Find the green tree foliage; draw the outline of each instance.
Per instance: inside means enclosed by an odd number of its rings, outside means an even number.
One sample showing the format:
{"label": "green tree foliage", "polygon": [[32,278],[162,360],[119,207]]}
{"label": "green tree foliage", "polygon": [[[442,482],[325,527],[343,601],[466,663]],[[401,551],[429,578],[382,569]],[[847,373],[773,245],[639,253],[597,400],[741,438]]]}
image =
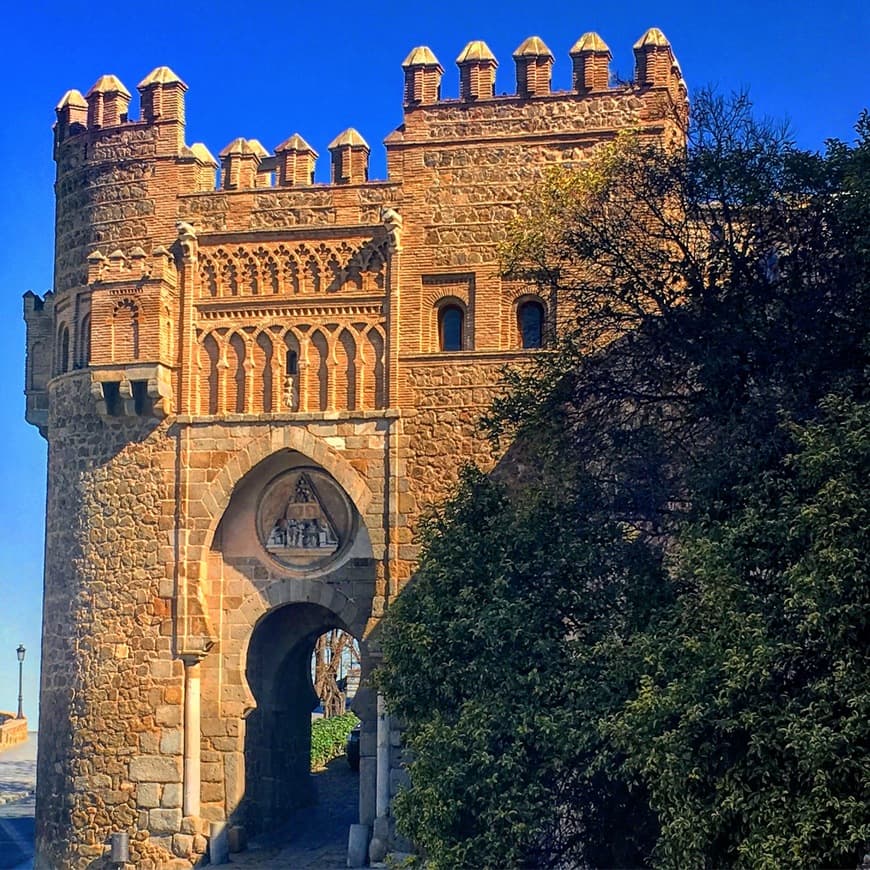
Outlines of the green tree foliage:
{"label": "green tree foliage", "polygon": [[[636,843],[654,822],[640,789],[636,795],[599,767],[595,720],[627,696],[623,688],[599,685],[597,653],[645,625],[661,597],[671,594],[650,552],[599,512],[594,491],[575,486],[571,491],[526,489],[520,494],[472,469],[465,471],[456,496],[428,522],[424,555],[413,585],[398,599],[385,626],[383,645],[387,660],[379,678],[393,709],[407,724],[406,739],[415,759],[411,766],[411,788],[400,795],[395,807],[403,829],[424,849],[432,868],[539,867],[555,856],[578,856],[584,837],[593,851],[602,837],[620,827],[615,854],[622,865],[636,864],[643,854]],[[596,814],[603,795],[621,811],[603,822]]]}
{"label": "green tree foliage", "polygon": [[507,388],[484,422],[492,438],[513,442],[495,480],[469,471],[458,492],[427,526],[419,574],[387,616],[383,685],[393,709],[405,720],[414,754],[412,785],[398,804],[399,821],[435,867],[576,866],[827,866],[857,863],[868,840],[868,746],[866,520],[868,298],[870,250],[870,119],[860,119],[856,144],[831,143],[823,155],[796,150],[783,130],[754,120],[744,96],[727,101],[705,93],[694,101],[689,149],[670,150],[626,134],[580,168],[550,172],[504,250],[505,270],[558,302],[559,339],[529,367],[507,374]]}
{"label": "green tree foliage", "polygon": [[870,679],[867,654],[870,635],[870,507],[866,489],[870,474],[870,404],[832,398],[824,403],[820,421],[789,429],[796,442],[795,452],[743,493],[740,506],[724,521],[698,522],[684,530],[675,571],[689,587],[656,629],[636,637],[632,651],[642,677],[639,692],[609,723],[607,731],[648,787],[663,828],[657,855],[664,866],[855,867],[870,836]]}
{"label": "green tree foliage", "polygon": [[586,458],[584,466],[613,496],[613,511],[662,531],[687,510],[720,499],[727,510],[732,486],[778,459],[789,440],[778,424],[783,409],[800,418],[812,414],[822,395],[863,382],[867,332],[870,145],[868,119],[862,119],[856,148],[833,142],[825,156],[795,150],[784,130],[754,120],[745,96],[728,101],[703,93],[695,100],[688,152],[667,150],[627,134],[578,171],[551,171],[505,250],[505,268],[512,276],[535,282],[559,301],[560,339],[556,352],[542,357],[537,367],[510,375],[510,388],[488,417],[491,433],[540,441],[545,431],[558,451]]}

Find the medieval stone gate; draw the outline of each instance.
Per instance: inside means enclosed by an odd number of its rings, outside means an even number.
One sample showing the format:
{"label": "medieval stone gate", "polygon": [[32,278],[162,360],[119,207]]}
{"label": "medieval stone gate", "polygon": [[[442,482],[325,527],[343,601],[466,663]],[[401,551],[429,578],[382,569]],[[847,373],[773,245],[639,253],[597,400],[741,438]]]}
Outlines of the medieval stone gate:
{"label": "medieval stone gate", "polygon": [[552,52],[535,36],[515,51],[517,93],[495,97],[496,60],[483,42],[470,42],[459,56],[460,98],[441,98],[442,67],[429,48],[415,48],[404,61],[404,123],[386,138],[388,180],[368,180],[368,144],[351,128],[329,144],[333,184],[312,184],[316,151],[295,133],[270,152],[255,140],[235,139],[214,159],[203,143],[185,144],[185,83],[163,66],[139,83],[139,120],[131,120],[129,92],[115,76],[102,76],[85,95],[69,90],[56,109],[57,231],[54,290],[43,297],[25,294],[27,418],[49,441],[43,653],[37,809],[37,867],[105,867],[112,835],[127,834],[136,868],[189,867],[204,855],[211,823],[272,824],[307,795],[306,744],[311,692],[305,659],[314,635],[329,627],[344,627],[363,643],[363,687],[357,709],[363,720],[359,818],[384,848],[391,835],[388,801],[405,776],[387,719],[365,681],[377,661],[377,622],[411,575],[416,554],[412,533],[421,509],[447,492],[462,460],[492,461],[474,420],[492,396],[501,368],[543,348],[563,315],[557,300],[498,274],[498,244],[511,217],[547,165],[576,163],[627,126],[661,142],[681,143],[687,93],[668,41],[653,27],[635,44],[635,82],[610,88],[608,48],[596,34],[586,34],[572,47],[573,88],[551,92]]}

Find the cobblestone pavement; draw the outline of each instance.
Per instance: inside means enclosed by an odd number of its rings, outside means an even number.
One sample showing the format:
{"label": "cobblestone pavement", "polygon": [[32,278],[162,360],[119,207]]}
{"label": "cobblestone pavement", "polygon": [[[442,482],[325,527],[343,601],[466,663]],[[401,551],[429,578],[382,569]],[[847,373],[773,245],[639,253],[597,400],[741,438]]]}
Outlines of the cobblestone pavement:
{"label": "cobblestone pavement", "polygon": [[254,868],[258,870],[346,870],[346,857],[349,827],[358,820],[358,792],[359,776],[349,769],[345,756],[332,761],[324,772],[315,775],[319,799],[316,805],[295,811],[284,827],[268,836],[258,838],[252,842],[247,851],[230,855],[231,866]]}
{"label": "cobblestone pavement", "polygon": [[26,743],[0,752],[0,868],[15,868],[21,870],[30,867],[33,854],[35,800],[32,794],[36,780],[36,734],[31,732]]}

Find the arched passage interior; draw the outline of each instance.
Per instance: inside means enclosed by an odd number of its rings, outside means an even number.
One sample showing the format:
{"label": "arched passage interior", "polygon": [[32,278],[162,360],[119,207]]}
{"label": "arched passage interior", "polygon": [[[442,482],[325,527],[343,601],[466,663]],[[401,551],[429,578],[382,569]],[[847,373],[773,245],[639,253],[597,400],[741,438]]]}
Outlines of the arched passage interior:
{"label": "arched passage interior", "polygon": [[317,801],[316,789],[310,770],[311,714],[319,702],[311,681],[311,657],[316,639],[326,631],[335,628],[349,630],[333,612],[319,604],[295,603],[278,607],[263,617],[254,629],[248,652],[246,676],[257,705],[248,716],[245,734],[245,822],[247,829],[253,833],[282,827],[293,810]]}

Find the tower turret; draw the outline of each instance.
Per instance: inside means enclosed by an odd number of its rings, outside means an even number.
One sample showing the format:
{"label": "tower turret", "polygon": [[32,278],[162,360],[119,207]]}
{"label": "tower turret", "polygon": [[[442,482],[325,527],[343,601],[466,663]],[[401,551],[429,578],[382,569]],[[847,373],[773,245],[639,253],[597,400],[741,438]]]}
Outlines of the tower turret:
{"label": "tower turret", "polygon": [[297,132],[275,147],[277,179],[277,184],[281,186],[296,186],[313,184],[314,179],[315,165],[318,154]]}
{"label": "tower turret", "polygon": [[405,76],[404,105],[410,107],[435,103],[441,99],[440,91],[443,68],[434,53],[427,46],[420,46],[413,49],[408,55],[402,65]]}
{"label": "tower turret", "polygon": [[634,45],[635,63],[635,78],[638,84],[644,86],[666,86],[670,84],[675,60],[670,43],[659,28],[653,27],[647,30]]}
{"label": "tower turret", "polygon": [[481,40],[476,40],[468,43],[456,61],[460,71],[460,98],[467,101],[494,97],[495,83],[495,73],[498,63],[488,46]]}
{"label": "tower turret", "polygon": [[136,86],[140,96],[142,120],[151,123],[158,121],[177,121],[184,125],[185,119],[184,95],[188,87],[168,66],[161,66],[156,68]]}
{"label": "tower turret", "polygon": [[532,35],[520,44],[513,54],[516,66],[517,91],[518,95],[524,98],[536,97],[550,93],[552,69],[554,58],[552,53],[540,37]]}
{"label": "tower turret", "polygon": [[612,56],[609,48],[602,38],[595,32],[587,32],[582,35],[571,49],[570,54],[573,65],[573,88],[577,93],[586,94],[608,90],[609,85],[609,63]]}
{"label": "tower turret", "polygon": [[258,149],[247,140],[241,137],[228,144],[218,155],[221,159],[222,171],[221,187],[226,190],[241,189],[247,189],[255,187],[256,174],[261,158]]}
{"label": "tower turret", "polygon": [[336,184],[356,184],[368,181],[368,161],[370,150],[368,145],[361,135],[353,128],[348,128],[331,142],[328,147],[332,157],[332,181]]}
{"label": "tower turret", "polygon": [[111,127],[127,121],[129,104],[131,99],[131,94],[115,75],[103,75],[94,84],[85,96],[88,105],[87,122],[89,128]]}

